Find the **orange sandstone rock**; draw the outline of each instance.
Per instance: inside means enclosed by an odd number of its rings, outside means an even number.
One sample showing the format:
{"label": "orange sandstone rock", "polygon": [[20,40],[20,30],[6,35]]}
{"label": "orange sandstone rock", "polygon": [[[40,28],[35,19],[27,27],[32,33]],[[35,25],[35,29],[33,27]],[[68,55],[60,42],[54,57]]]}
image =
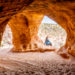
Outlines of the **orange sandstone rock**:
{"label": "orange sandstone rock", "polygon": [[[40,14],[30,13],[26,11],[25,13],[20,13],[14,16],[13,17],[9,22],[10,23],[8,23],[11,29],[13,36],[13,44],[15,48],[14,50],[17,51],[25,51],[28,45],[31,46],[32,46],[33,43],[34,46],[35,42],[35,39],[37,39],[33,37],[37,36],[39,25],[40,25],[43,18],[43,15]],[[32,42],[31,41],[32,39]],[[30,48],[31,50],[31,47]]]}
{"label": "orange sandstone rock", "polygon": [[[67,33],[67,37],[65,47],[64,45],[61,49],[62,52],[64,50],[68,52],[72,55],[75,56],[75,1],[73,0],[22,0],[16,1],[18,0],[14,1],[16,0],[10,1],[12,0],[8,1],[10,0],[5,1],[7,0],[1,0],[0,3],[0,29],[3,28],[0,32],[1,33],[3,33],[5,26],[5,25],[7,22],[5,23],[5,20],[8,21],[11,17],[13,15],[19,12],[19,11],[23,13],[27,11],[28,12],[30,13],[33,12],[37,14],[41,14],[46,15],[57,22],[57,23],[63,27]],[[35,26],[28,27],[26,25],[24,29],[27,29],[26,32],[21,32],[25,34],[23,36],[25,37],[29,40],[31,40],[31,36],[33,36],[34,34],[33,32],[33,35],[30,34],[32,34],[31,32],[33,31],[33,27]],[[22,22],[26,24],[26,18],[31,19],[29,18],[28,18],[30,14],[26,14],[28,15],[24,15],[26,16],[22,18],[23,21]],[[15,35],[15,39],[17,36],[19,39],[19,36],[17,33],[14,33],[14,31],[12,31],[13,33],[13,34],[17,34],[18,35]],[[34,22],[35,24],[38,24],[36,23],[35,22],[37,20],[38,19],[34,18],[35,19]],[[34,25],[36,26],[35,28],[37,29],[36,32],[38,29],[37,25]],[[11,25],[12,30],[14,29],[13,28],[14,24],[13,26]],[[30,21],[30,19],[28,23],[33,23]],[[40,21],[41,21],[39,18],[37,22]],[[28,38],[26,37],[30,36],[30,38]],[[1,38],[0,36],[0,40],[1,42]],[[20,15],[19,18],[20,20]],[[4,26],[1,25],[3,25],[4,23]],[[28,34],[25,33],[27,32]],[[30,29],[30,33],[29,31]]]}

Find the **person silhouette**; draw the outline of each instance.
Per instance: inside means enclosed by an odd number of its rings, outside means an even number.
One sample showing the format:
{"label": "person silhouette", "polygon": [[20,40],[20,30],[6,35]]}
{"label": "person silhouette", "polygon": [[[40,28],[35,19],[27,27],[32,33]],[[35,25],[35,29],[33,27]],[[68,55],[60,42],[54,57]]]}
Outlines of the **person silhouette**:
{"label": "person silhouette", "polygon": [[50,46],[48,45],[52,46],[52,44],[48,38],[48,36],[47,36],[45,41],[45,45]]}

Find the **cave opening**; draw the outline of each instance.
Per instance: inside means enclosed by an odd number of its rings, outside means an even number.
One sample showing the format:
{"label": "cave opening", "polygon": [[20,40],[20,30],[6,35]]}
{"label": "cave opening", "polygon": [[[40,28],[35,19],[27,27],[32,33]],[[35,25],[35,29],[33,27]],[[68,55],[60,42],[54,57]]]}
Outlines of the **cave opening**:
{"label": "cave opening", "polygon": [[8,24],[7,23],[5,30],[3,34],[1,45],[2,48],[11,48],[13,46],[12,43],[12,33],[10,28]]}
{"label": "cave opening", "polygon": [[58,50],[60,50],[58,49],[65,45],[66,40],[67,36],[67,34],[65,30],[58,24],[54,21],[46,16],[44,16],[44,17],[41,24],[39,28],[39,32],[38,33],[39,37],[41,38],[44,43],[45,43],[46,37],[48,37],[48,40],[52,43],[52,47]]}
{"label": "cave opening", "polygon": [[[52,45],[51,46],[43,45],[47,47],[44,48],[51,48],[49,49],[53,48],[58,49],[64,45],[65,44],[67,35],[65,30],[59,25],[54,21],[46,16],[44,16],[44,17],[39,28],[38,35],[41,40],[42,40],[43,44],[45,44],[46,38],[47,36],[48,38],[48,39],[51,43]],[[0,46],[6,48],[11,47],[9,48],[13,47],[12,42],[12,33],[10,28],[7,24],[5,31],[3,35],[2,46]],[[41,47],[43,47],[42,44]],[[40,44],[40,43],[39,42],[39,44]]]}

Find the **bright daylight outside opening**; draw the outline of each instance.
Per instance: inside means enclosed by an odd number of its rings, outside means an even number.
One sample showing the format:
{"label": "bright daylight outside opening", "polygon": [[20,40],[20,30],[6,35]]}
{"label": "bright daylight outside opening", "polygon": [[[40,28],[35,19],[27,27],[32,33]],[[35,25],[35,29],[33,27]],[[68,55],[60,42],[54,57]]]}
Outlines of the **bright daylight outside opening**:
{"label": "bright daylight outside opening", "polygon": [[[43,44],[47,43],[46,42],[46,39],[48,39],[48,40],[51,44],[51,46],[49,47],[48,45],[48,48],[51,48],[52,47],[58,49],[64,45],[65,43],[66,37],[66,33],[64,29],[55,22],[46,16],[44,16],[44,17],[41,24],[39,28],[38,35],[41,40],[42,40]],[[7,26],[4,33],[2,43],[2,47],[6,48],[11,47],[12,47],[12,34],[11,30],[8,25]],[[44,46],[45,46],[45,45],[44,44]],[[43,46],[42,45],[42,47],[43,47]]]}

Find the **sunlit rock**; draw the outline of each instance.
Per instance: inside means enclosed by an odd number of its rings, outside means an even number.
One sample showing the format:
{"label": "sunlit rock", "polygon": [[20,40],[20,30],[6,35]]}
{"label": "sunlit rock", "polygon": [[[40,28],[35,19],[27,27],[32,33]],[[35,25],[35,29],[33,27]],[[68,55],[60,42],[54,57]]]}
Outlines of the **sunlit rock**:
{"label": "sunlit rock", "polygon": [[13,36],[13,42],[15,50],[21,51],[25,51],[27,48],[27,46],[31,46],[28,48],[31,49],[34,47],[32,46],[36,46],[37,49],[37,46],[36,41],[38,41],[37,37],[38,37],[37,33],[38,35],[38,31],[39,25],[40,25],[43,18],[43,15],[34,13],[30,13],[26,11],[26,13],[21,13],[14,16],[13,17],[9,22],[10,23],[8,23],[11,29]]}
{"label": "sunlit rock", "polygon": [[[67,33],[67,37],[65,46],[64,46],[60,49],[61,51],[65,50],[65,51],[70,53],[71,55],[75,56],[75,1],[73,0],[66,0],[68,1],[62,0],[64,1],[58,0],[24,0],[14,1],[16,0],[11,1],[7,0],[8,1],[4,0],[1,0],[0,3],[0,42],[2,38],[2,35],[4,31],[6,25],[9,20],[14,14],[19,13],[19,11],[25,13],[26,11],[30,13],[25,16],[29,17],[31,16],[29,16],[31,12],[34,12],[40,14],[46,15],[51,18],[64,28]],[[23,37],[27,37],[24,39],[28,39],[28,41],[25,41],[23,38],[22,41],[23,39],[26,43],[30,43],[29,42],[31,39],[32,34],[34,25],[28,29],[28,28],[26,25],[25,28],[21,25],[22,28],[26,29],[26,32],[25,31]],[[39,17],[38,20],[35,18],[33,21],[35,22],[32,24],[35,24],[35,27],[38,31],[37,23],[35,23],[36,21],[38,22],[40,21],[41,23],[41,19]],[[19,21],[21,21],[26,24],[26,17],[24,21],[24,17]],[[13,36],[16,37],[14,38],[19,37],[18,33],[16,33],[18,34]],[[18,38],[18,42],[17,44],[19,44],[21,37],[19,40]],[[33,23],[29,21],[28,23]],[[13,26],[11,25],[12,28],[13,28],[14,24]],[[20,19],[20,15],[19,18],[17,19]],[[21,36],[20,37],[23,35],[21,33]],[[18,48],[21,46],[16,47]],[[15,28],[18,29],[18,27]],[[14,33],[15,34],[13,30],[13,34]],[[26,34],[27,31],[28,34]],[[14,41],[16,42],[17,40]],[[29,31],[30,29],[30,33]],[[22,33],[24,32],[20,32]],[[15,44],[17,43],[13,43]],[[16,22],[16,19],[15,20]],[[13,29],[14,30],[16,29]]]}

